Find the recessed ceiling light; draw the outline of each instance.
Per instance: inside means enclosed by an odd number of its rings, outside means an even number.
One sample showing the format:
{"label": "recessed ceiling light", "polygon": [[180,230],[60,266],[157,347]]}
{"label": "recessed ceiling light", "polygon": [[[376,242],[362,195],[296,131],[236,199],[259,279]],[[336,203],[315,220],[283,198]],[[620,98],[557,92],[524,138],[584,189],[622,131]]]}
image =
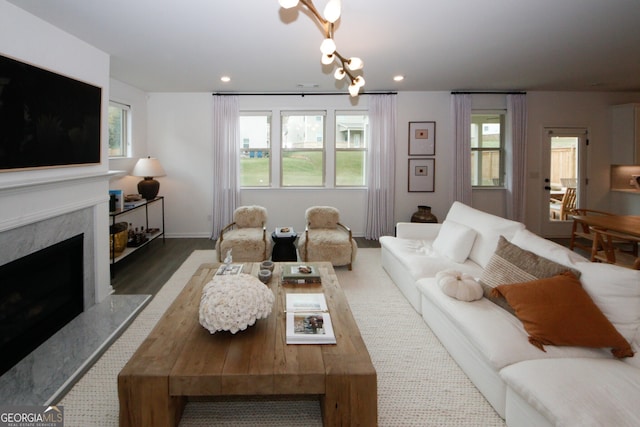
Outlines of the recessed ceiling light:
{"label": "recessed ceiling light", "polygon": [[397,82],[401,81],[405,78],[404,77],[403,75],[397,75],[393,77],[393,80]]}
{"label": "recessed ceiling light", "polygon": [[220,79],[221,81],[226,83],[229,82],[230,82],[231,78],[228,76],[222,76]]}

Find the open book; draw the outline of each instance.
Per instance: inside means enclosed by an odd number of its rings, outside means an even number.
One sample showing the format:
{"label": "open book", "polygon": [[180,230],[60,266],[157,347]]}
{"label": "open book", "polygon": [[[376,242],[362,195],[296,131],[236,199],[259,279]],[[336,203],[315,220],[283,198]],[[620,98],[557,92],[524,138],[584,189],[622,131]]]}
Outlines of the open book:
{"label": "open book", "polygon": [[325,298],[323,293],[286,293],[286,330],[287,344],[335,344],[336,340],[330,316],[328,310]]}

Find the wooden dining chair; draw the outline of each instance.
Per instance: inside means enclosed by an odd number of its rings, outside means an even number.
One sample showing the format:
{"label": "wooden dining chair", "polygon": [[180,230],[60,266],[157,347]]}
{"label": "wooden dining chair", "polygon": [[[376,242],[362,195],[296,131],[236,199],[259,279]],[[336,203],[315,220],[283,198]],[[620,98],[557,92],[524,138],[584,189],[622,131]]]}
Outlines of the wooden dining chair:
{"label": "wooden dining chair", "polygon": [[615,240],[626,240],[630,238],[636,239],[636,246],[640,239],[633,236],[626,235],[609,230],[605,230],[594,227],[589,228],[594,237],[593,242],[591,256],[591,260],[609,263],[632,269],[640,270],[640,257],[631,253],[621,251],[615,244]]}
{"label": "wooden dining chair", "polygon": [[[591,231],[588,223],[580,219],[575,218],[575,216],[611,216],[615,214],[609,212],[597,210],[581,208],[577,208],[570,211],[569,216],[573,218],[572,232],[569,244],[570,250],[575,250],[576,247],[592,254],[594,250],[594,241],[595,235]],[[613,245],[619,248],[622,247],[624,251],[638,257],[638,238],[625,234],[617,233],[617,237],[611,236]],[[623,248],[628,245],[626,250]],[[596,250],[602,250],[602,247]],[[592,257],[591,261],[595,260]]]}
{"label": "wooden dining chair", "polygon": [[567,187],[561,201],[560,202],[554,201],[550,201],[550,210],[552,219],[563,220],[567,220],[570,211],[576,208],[576,187]]}

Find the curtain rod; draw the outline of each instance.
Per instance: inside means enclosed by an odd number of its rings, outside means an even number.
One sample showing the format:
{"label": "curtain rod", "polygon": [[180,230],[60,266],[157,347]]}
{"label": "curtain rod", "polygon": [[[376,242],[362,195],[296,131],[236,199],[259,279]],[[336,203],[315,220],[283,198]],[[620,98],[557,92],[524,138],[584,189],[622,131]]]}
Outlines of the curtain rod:
{"label": "curtain rod", "polygon": [[452,91],[451,94],[504,94],[527,94],[527,92],[525,91]]}
{"label": "curtain rod", "polygon": [[[327,95],[333,96],[335,95],[348,96],[348,93],[340,92],[213,92],[211,96],[299,96],[304,97],[304,96]],[[361,95],[397,95],[397,92],[384,92],[366,91],[358,94]]]}

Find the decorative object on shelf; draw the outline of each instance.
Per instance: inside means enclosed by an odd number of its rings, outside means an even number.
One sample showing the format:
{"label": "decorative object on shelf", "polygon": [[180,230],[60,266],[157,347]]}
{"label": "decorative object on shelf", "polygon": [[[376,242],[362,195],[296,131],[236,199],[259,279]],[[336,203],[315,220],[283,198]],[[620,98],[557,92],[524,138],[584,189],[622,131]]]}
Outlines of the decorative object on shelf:
{"label": "decorative object on shelf", "polygon": [[363,61],[357,57],[346,58],[338,52],[334,39],[334,29],[335,23],[339,20],[341,13],[341,0],[329,0],[326,5],[322,16],[315,6],[312,0],[279,0],[280,6],[285,9],[291,9],[301,4],[305,6],[308,10],[316,19],[319,26],[324,30],[325,38],[319,47],[322,53],[321,60],[322,65],[330,65],[335,63],[339,60],[341,66],[335,71],[334,76],[337,80],[341,80],[346,76],[350,78],[349,92],[352,97],[358,96],[361,87],[365,86],[365,81],[362,75],[356,75],[355,72],[363,69]]}
{"label": "decorative object on shelf", "polygon": [[114,257],[120,256],[127,246],[128,234],[128,224],[125,222],[119,222],[110,226],[110,251],[112,251]]}
{"label": "decorative object on shelf", "polygon": [[[123,190],[115,189],[109,190],[110,202],[109,209],[110,207],[110,212],[114,212],[123,209],[124,203]],[[113,206],[111,205],[113,200]]]}
{"label": "decorative object on shelf", "polygon": [[144,199],[149,200],[155,199],[158,193],[160,185],[158,181],[153,178],[156,177],[166,176],[165,171],[159,161],[155,158],[148,157],[139,159],[134,168],[131,175],[135,176],[144,177],[144,179],[137,184],[138,191]]}
{"label": "decorative object on shelf", "polygon": [[147,233],[145,232],[144,227],[140,227],[140,230],[137,226],[135,229],[131,226],[129,227],[128,236],[127,247],[139,247],[144,243],[148,241]]}
{"label": "decorative object on shelf", "polygon": [[273,304],[275,298],[273,293],[269,287],[265,286],[254,276],[242,273],[238,275],[231,275],[215,276],[203,289],[199,310],[199,323],[212,334],[221,331],[228,331],[234,334],[255,324],[256,320],[268,317],[272,310]]}
{"label": "decorative object on shelf", "polygon": [[640,175],[632,175],[632,180],[633,184],[636,189],[640,190]]}
{"label": "decorative object on shelf", "polygon": [[422,155],[431,156],[435,155],[435,148],[436,126],[435,121],[427,121],[423,122],[409,122],[408,153],[410,155]]}
{"label": "decorative object on shelf", "polygon": [[437,223],[438,221],[437,217],[431,212],[431,207],[424,205],[418,205],[418,209],[411,217],[411,222],[418,223]]}
{"label": "decorative object on shelf", "polygon": [[435,164],[435,159],[431,158],[430,159],[425,158],[421,159],[408,159],[408,192],[434,192]]}

